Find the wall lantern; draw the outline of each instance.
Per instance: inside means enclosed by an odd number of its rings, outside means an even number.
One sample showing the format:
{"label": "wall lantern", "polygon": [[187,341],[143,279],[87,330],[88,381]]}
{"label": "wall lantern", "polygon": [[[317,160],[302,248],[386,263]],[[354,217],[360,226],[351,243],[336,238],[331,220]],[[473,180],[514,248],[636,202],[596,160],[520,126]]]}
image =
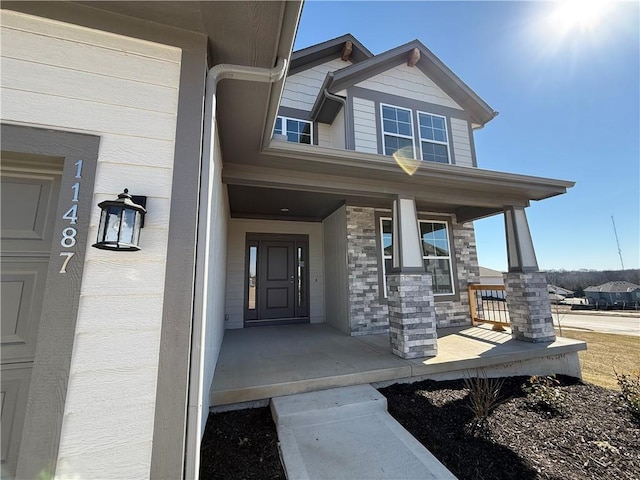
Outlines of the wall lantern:
{"label": "wall lantern", "polygon": [[125,188],[123,193],[119,194],[117,200],[106,200],[97,205],[102,209],[98,231],[97,242],[92,246],[100,249],[122,251],[135,251],[140,250],[139,244],[140,230],[144,225],[144,217],[146,213],[146,196],[131,196]]}

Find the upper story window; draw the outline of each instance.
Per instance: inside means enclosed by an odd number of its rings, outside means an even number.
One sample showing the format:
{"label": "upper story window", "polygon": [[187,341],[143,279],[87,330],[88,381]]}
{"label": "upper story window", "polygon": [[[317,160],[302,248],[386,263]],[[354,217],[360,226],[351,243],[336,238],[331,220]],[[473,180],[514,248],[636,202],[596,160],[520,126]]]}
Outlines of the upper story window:
{"label": "upper story window", "polygon": [[285,135],[288,142],[307,144],[313,144],[313,132],[312,123],[308,121],[291,118],[288,117],[278,116],[275,123],[274,134]]}
{"label": "upper story window", "polygon": [[417,112],[418,119],[420,142],[422,160],[440,163],[449,163],[448,141],[445,117],[421,112]]}
{"label": "upper story window", "polygon": [[[446,118],[442,116],[419,111],[415,112],[409,109],[381,104],[383,147],[384,155],[393,155],[400,151],[401,156],[407,158],[420,158],[425,161],[450,164],[450,159]],[[419,142],[419,149],[416,153],[415,141],[416,137]],[[417,131],[414,130],[414,119],[417,119]]]}
{"label": "upper story window", "polygon": [[[455,293],[451,250],[450,245],[448,224],[444,221],[419,220],[419,225],[425,270],[432,275],[432,288],[434,296],[445,295],[451,295]],[[393,262],[393,233],[392,218],[381,218],[380,233],[381,234],[382,260],[381,264],[383,273],[384,295],[387,296],[386,281],[386,274],[391,269]]]}
{"label": "upper story window", "polygon": [[415,158],[413,127],[412,114],[411,110],[382,104],[381,106],[382,116],[382,123],[384,143],[384,151],[385,155],[392,155],[401,150],[403,156],[408,157]]}

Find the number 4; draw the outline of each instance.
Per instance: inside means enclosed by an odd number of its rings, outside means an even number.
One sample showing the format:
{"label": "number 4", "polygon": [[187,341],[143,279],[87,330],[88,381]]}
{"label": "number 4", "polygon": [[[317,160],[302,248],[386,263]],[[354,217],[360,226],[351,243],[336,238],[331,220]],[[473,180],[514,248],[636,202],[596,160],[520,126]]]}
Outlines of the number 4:
{"label": "number 4", "polygon": [[61,252],[59,256],[66,257],[66,258],[63,262],[62,266],[59,272],[60,273],[67,273],[66,269],[68,265],[70,260],[75,254],[75,252]]}
{"label": "number 4", "polygon": [[73,205],[65,214],[62,218],[65,219],[70,220],[70,224],[74,225],[75,223],[76,225],[77,215],[77,205]]}

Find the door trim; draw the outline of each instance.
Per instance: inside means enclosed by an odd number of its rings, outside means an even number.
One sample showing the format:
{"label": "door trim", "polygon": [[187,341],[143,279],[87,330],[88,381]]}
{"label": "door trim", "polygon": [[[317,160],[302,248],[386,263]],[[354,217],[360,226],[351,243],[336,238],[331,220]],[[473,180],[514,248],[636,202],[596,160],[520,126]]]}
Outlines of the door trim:
{"label": "door trim", "polygon": [[[243,303],[243,324],[244,328],[250,327],[292,324],[310,323],[310,311],[309,290],[310,286],[309,259],[309,235],[303,234],[279,234],[257,233],[247,233],[245,244],[245,259],[243,271],[244,294]],[[249,246],[258,246],[258,253],[260,253],[260,245],[262,241],[282,241],[293,242],[296,246],[300,243],[306,245],[305,259],[306,271],[306,276],[303,287],[307,295],[304,307],[294,307],[295,311],[295,315],[290,318],[286,318],[268,319],[262,320],[258,318],[259,292],[259,286],[256,290],[255,307],[254,311],[248,309],[249,296],[249,283],[247,279],[249,275]],[[295,269],[295,283],[298,279],[297,269]],[[256,271],[256,277],[259,278],[260,274]],[[258,256],[258,269],[260,264],[260,259]]]}
{"label": "door trim", "polygon": [[[57,203],[51,248],[42,308],[47,321],[41,321],[35,355],[16,474],[16,478],[53,477],[56,467],[75,332],[85,254],[87,246],[89,223],[93,202],[94,181],[100,140],[98,136],[4,124],[0,124],[3,151],[47,157],[63,157],[64,161],[60,191]],[[63,250],[60,243],[61,233],[69,225],[69,221],[62,218],[69,209],[72,187],[78,180],[76,163],[82,159],[81,184],[78,195],[75,246]],[[61,264],[65,257],[59,255],[64,251],[74,251],[73,259],[68,263],[65,274],[60,274]]]}

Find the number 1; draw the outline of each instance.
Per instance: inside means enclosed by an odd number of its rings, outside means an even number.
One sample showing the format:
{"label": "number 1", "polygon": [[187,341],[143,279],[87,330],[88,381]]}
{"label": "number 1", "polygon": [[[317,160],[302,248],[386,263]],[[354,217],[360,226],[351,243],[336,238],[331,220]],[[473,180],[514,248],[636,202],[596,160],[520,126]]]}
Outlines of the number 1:
{"label": "number 1", "polygon": [[81,176],[83,160],[79,160],[73,164],[77,167],[76,169],[76,173],[75,178],[81,178]]}

